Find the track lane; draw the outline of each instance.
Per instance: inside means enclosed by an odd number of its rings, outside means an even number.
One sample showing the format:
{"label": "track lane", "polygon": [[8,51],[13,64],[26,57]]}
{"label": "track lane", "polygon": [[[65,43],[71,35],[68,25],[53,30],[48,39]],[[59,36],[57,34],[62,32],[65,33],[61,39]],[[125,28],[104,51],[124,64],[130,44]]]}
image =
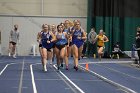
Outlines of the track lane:
{"label": "track lane", "polygon": [[[140,82],[140,76],[139,78],[140,74],[140,71],[136,69],[131,68],[123,65],[117,64],[89,64],[89,66],[90,70],[91,70],[111,80],[120,84],[136,91],[136,92],[140,92],[139,86]],[[81,65],[84,66],[84,65],[85,64]]]}
{"label": "track lane", "polygon": [[69,71],[64,70],[66,69],[61,69],[62,72],[69,78],[86,93],[123,93],[123,91],[119,89],[118,88],[113,86],[106,82],[104,82],[104,81],[100,79],[95,76],[92,75],[85,71],[78,69],[80,70],[76,71],[74,70],[72,65],[71,64],[70,69]]}

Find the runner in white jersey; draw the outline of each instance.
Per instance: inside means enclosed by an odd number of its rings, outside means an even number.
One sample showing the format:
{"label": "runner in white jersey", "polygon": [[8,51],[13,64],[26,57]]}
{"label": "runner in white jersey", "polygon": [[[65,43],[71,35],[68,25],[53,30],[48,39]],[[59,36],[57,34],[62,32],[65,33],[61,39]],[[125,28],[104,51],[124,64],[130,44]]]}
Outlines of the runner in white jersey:
{"label": "runner in white jersey", "polygon": [[11,56],[12,54],[13,58],[16,58],[16,46],[18,42],[19,44],[19,36],[18,25],[16,23],[14,26],[14,29],[10,31],[9,44],[9,56]]}

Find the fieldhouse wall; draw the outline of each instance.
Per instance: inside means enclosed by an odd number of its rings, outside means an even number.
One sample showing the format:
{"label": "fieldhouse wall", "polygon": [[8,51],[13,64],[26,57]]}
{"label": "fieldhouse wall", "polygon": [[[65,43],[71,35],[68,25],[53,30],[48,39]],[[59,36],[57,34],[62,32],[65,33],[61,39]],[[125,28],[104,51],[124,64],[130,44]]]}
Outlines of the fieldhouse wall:
{"label": "fieldhouse wall", "polygon": [[[18,54],[18,55],[22,56],[26,56],[30,54],[32,45],[34,45],[38,46],[38,44],[36,40],[37,33],[40,31],[41,31],[41,25],[45,23],[50,24],[54,24],[58,25],[59,23],[64,22],[64,20],[68,19],[72,21],[75,19],[77,19],[81,21],[82,28],[83,27],[86,31],[87,19],[86,17],[56,17],[42,16],[44,17],[40,16],[0,16],[0,22],[1,38],[1,49],[2,55],[8,55],[9,39],[9,34],[12,28],[13,30],[13,28],[14,23],[19,25],[20,37],[20,45],[18,45],[18,52],[17,50]],[[36,51],[38,55],[39,54],[38,49],[38,47],[36,47]]]}

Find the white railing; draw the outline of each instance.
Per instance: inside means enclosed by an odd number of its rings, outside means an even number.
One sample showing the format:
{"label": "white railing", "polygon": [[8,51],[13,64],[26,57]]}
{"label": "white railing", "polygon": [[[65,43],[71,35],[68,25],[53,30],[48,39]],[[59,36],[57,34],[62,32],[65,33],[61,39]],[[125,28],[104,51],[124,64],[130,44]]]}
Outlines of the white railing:
{"label": "white railing", "polygon": [[33,44],[30,51],[30,55],[36,56],[37,55],[37,51],[36,46],[37,45]]}
{"label": "white railing", "polygon": [[134,58],[138,58],[138,56],[137,51],[124,51],[124,53],[133,59]]}

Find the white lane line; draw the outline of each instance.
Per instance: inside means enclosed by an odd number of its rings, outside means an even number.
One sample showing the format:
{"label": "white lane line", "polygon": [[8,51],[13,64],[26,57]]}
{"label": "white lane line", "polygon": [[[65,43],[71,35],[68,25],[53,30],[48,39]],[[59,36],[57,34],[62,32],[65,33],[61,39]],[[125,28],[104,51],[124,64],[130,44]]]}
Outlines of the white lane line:
{"label": "white lane line", "polygon": [[1,76],[8,66],[14,64],[19,64],[17,63],[12,63],[8,64],[4,67],[0,73],[0,77]]}
{"label": "white lane line", "polygon": [[[23,87],[21,88],[27,89],[29,87]],[[17,87],[11,87],[14,88],[19,88]]]}
{"label": "white lane line", "polygon": [[4,61],[0,62],[0,64],[9,63],[14,62],[16,61]]}
{"label": "white lane line", "polygon": [[[127,92],[128,93],[137,93],[137,92],[131,89],[120,84],[106,78],[98,74],[97,73],[90,70],[88,70],[89,73],[93,74],[102,80],[111,84]],[[79,65],[80,68],[86,70],[87,72],[86,68],[82,66]]]}
{"label": "white lane line", "polygon": [[107,63],[132,63],[134,61],[97,61],[93,62],[88,62],[78,63],[81,64],[87,64],[85,63],[94,64]]}
{"label": "white lane line", "polygon": [[[67,85],[66,88],[68,85],[69,90],[70,88],[72,92],[73,90],[73,93],[77,93],[77,90],[75,88],[74,89],[72,85],[70,85],[70,83],[58,72],[57,72],[55,68],[53,70],[58,76],[61,80],[62,81]],[[52,66],[51,67],[52,69]]]}
{"label": "white lane line", "polygon": [[[81,93],[86,93],[80,88],[73,82],[64,74],[60,71],[59,71],[61,75],[63,75],[74,87]],[[56,65],[53,65],[55,69],[57,69]]]}
{"label": "white lane line", "polygon": [[32,67],[32,63],[30,66],[31,75],[33,88],[33,92],[36,93],[37,93],[37,90],[35,82],[34,75]]}
{"label": "white lane line", "polygon": [[109,67],[97,64],[94,64],[102,67],[103,67],[110,70],[115,72],[118,73],[119,73],[128,77],[129,77],[140,80],[140,78],[138,77],[133,76],[129,74],[123,72]]}
{"label": "white lane line", "polygon": [[[78,93],[73,89],[75,88],[72,88],[70,84],[69,85],[67,81],[66,83],[66,81],[63,76],[62,78],[62,75],[58,74],[55,69],[53,69],[55,72],[60,78],[61,79],[35,79],[38,80],[60,80],[65,82],[66,84],[67,86],[68,84],[69,89],[71,89],[74,93]],[[34,63],[36,64],[32,64],[32,66],[38,65],[42,63]],[[50,66],[51,68],[53,67],[51,66]]]}
{"label": "white lane line", "polygon": [[[19,64],[17,63],[21,64],[20,63],[22,64],[22,62],[17,62],[13,61],[2,61],[4,62],[0,62],[0,64],[10,63],[11,65],[11,62],[14,63]],[[28,63],[35,63],[33,62],[25,62]]]}
{"label": "white lane line", "polygon": [[9,65],[10,64],[7,64],[0,73],[0,77],[2,74]]}
{"label": "white lane line", "polygon": [[31,64],[34,65],[43,64],[41,63],[34,63],[36,64]]}
{"label": "white lane line", "polygon": [[23,58],[22,67],[20,79],[20,81],[18,89],[18,93],[22,93],[22,84],[23,78],[24,66],[24,62],[25,64],[24,60]]}
{"label": "white lane line", "polygon": [[[81,81],[94,82],[99,82],[99,81],[103,82],[103,80],[88,80],[76,79],[70,79],[73,81]],[[62,81],[62,79],[37,79],[35,80],[42,81]],[[64,78],[63,80],[65,80]]]}

